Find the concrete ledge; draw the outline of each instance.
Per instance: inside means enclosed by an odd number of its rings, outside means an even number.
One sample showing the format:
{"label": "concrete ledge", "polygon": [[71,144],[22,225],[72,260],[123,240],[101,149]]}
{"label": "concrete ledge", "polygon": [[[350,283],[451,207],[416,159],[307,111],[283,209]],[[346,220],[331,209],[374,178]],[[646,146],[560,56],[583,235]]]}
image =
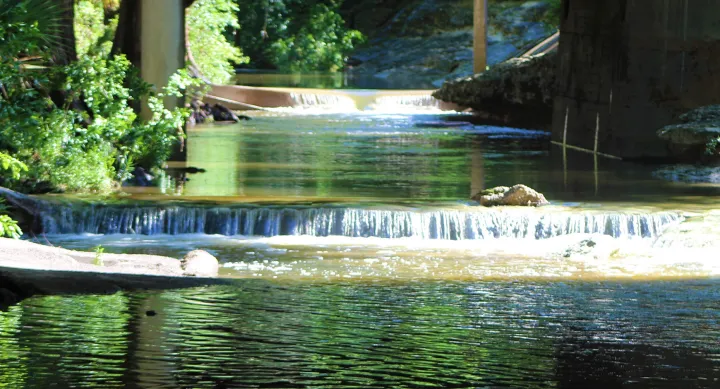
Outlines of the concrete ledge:
{"label": "concrete ledge", "polygon": [[232,279],[207,278],[111,273],[103,273],[84,271],[69,271],[26,269],[0,266],[0,310],[5,310],[9,307],[29,297],[36,295],[102,294],[112,294],[121,291],[152,290],[160,290],[186,288],[213,285],[225,285],[233,283]]}
{"label": "concrete ledge", "polygon": [[3,309],[33,295],[68,294],[105,294],[126,291],[152,289],[172,289],[231,283],[231,279],[225,279],[183,276],[184,270],[180,260],[174,258],[152,255],[96,253],[77,251],[43,245],[27,241],[0,238],[0,309]]}

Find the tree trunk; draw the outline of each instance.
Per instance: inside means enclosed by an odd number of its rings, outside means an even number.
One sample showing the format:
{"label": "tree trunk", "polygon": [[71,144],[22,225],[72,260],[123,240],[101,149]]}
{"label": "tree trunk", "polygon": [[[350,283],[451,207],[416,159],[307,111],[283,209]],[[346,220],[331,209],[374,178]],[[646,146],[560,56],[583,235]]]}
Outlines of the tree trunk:
{"label": "tree trunk", "polygon": [[60,65],[66,65],[76,60],[77,60],[76,41],[74,31],[74,0],[60,0],[62,16],[59,28],[59,44],[56,51],[53,56],[54,63]]}
{"label": "tree trunk", "polygon": [[119,14],[119,19],[111,51],[111,56],[119,54],[124,54],[131,63],[139,69],[141,65],[140,28],[140,0],[123,0],[120,7]]}

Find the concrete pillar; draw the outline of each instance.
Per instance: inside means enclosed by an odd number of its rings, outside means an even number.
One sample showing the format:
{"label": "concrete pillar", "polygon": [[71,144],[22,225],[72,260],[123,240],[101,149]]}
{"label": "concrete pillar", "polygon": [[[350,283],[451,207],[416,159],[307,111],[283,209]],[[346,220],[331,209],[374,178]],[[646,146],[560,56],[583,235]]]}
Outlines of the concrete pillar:
{"label": "concrete pillar", "polygon": [[[141,75],[144,80],[155,85],[159,91],[167,84],[169,77],[180,69],[184,67],[185,47],[185,37],[184,30],[185,12],[183,0],[143,0],[141,4],[140,16],[141,22]],[[169,109],[176,107],[180,104],[179,98],[165,98],[165,106]],[[143,115],[148,116],[147,109],[143,108]]]}
{"label": "concrete pillar", "polygon": [[658,129],[676,120],[677,116],[697,106],[720,103],[720,2],[712,0],[562,0],[557,96],[554,105],[552,138],[554,142],[595,152],[631,159],[661,158],[668,155],[667,146],[655,136]]}
{"label": "concrete pillar", "polygon": [[480,73],[485,71],[487,63],[487,0],[474,0],[474,73]]}

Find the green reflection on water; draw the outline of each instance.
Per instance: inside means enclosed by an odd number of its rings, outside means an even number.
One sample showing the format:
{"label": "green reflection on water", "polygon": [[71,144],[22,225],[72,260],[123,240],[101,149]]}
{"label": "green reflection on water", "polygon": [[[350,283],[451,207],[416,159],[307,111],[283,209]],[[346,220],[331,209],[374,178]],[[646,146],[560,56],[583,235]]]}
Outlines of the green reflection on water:
{"label": "green reflection on water", "polygon": [[17,336],[20,332],[22,309],[20,306],[13,306],[6,312],[0,312],[0,367],[0,388],[15,388],[23,386],[27,378],[27,363],[26,352],[21,345]]}
{"label": "green reflection on water", "polygon": [[[718,295],[717,281],[630,283],[542,283],[524,282],[480,283],[419,282],[401,283],[313,283],[249,281],[232,286],[195,288],[186,290],[109,296],[40,297],[27,300],[7,313],[0,313],[0,339],[3,367],[0,384],[10,388],[85,387],[209,388],[247,386],[256,387],[506,387],[529,388],[562,387],[631,387],[635,388],[682,387],[713,388],[720,373],[716,303]],[[156,315],[145,315],[151,309]]]}
{"label": "green reflection on water", "polygon": [[[87,387],[96,387],[101,383],[103,387],[124,387],[125,359],[127,352],[126,326],[129,316],[127,312],[127,299],[121,294],[109,296],[47,297],[32,299],[30,303],[13,308],[10,312],[0,314],[0,343],[10,341],[16,344],[14,353],[17,357],[8,363],[0,374],[0,385],[17,388],[19,381],[33,382],[29,387],[48,388],[58,383],[75,383]],[[53,374],[48,374],[48,369],[52,370]]]}
{"label": "green reflection on water", "polygon": [[544,193],[549,200],[559,202],[612,202],[635,205],[651,203],[665,207],[706,207],[717,202],[720,186],[679,184],[664,181],[653,176],[656,166],[593,158],[590,154],[573,151],[564,154],[539,134],[487,126],[457,125],[464,117],[444,114],[313,114],[302,115],[276,112],[253,113],[253,120],[236,125],[201,126],[190,130],[188,141],[188,165],[207,169],[205,173],[192,175],[185,188],[185,196],[209,198],[232,195],[237,201],[348,201],[352,202],[447,201],[465,200],[482,188],[523,183]]}

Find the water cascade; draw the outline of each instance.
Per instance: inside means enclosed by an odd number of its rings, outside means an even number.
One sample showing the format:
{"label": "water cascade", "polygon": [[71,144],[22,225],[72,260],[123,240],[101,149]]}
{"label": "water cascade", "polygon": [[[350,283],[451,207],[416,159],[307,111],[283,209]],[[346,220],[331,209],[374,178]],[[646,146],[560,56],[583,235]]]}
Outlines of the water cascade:
{"label": "water cascade", "polygon": [[357,109],[356,102],[351,97],[339,94],[317,93],[291,93],[290,96],[296,107],[308,109],[309,108],[320,108],[331,109],[337,111],[356,111]]}
{"label": "water cascade", "polygon": [[442,109],[442,102],[429,95],[390,95],[388,96],[378,96],[375,100],[368,108],[372,110],[385,110],[394,111],[409,107],[416,108],[429,108]]}
{"label": "water cascade", "polygon": [[409,109],[418,110],[430,110],[439,111],[456,109],[457,107],[431,97],[431,91],[389,91],[367,90],[320,90],[316,91],[300,90],[292,92],[288,92],[291,100],[296,108],[309,109],[319,109],[340,112],[369,111],[394,112],[403,112]]}
{"label": "water cascade", "polygon": [[298,235],[397,238],[409,237],[427,239],[464,240],[501,238],[540,239],[576,233],[597,233],[623,238],[632,237],[653,238],[659,236],[664,228],[682,220],[681,214],[670,212],[643,213],[619,212],[571,211],[547,212],[537,209],[433,209],[423,210],[371,209],[352,207],[247,207],[189,206],[170,205],[166,206],[86,206],[49,204],[39,216],[43,232],[49,234],[75,234],[82,233],[105,234],[210,234],[256,236]]}

